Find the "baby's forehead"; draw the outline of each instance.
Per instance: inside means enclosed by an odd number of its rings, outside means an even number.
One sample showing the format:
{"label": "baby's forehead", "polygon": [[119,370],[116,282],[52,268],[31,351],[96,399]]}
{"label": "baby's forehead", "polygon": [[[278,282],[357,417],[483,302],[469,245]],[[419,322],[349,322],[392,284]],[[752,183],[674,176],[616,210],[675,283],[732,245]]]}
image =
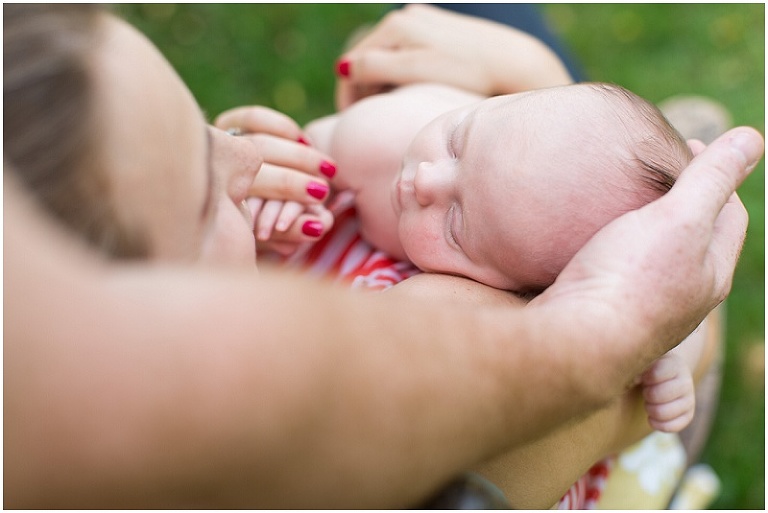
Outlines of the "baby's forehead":
{"label": "baby's forehead", "polygon": [[567,86],[549,88],[489,98],[478,104],[478,112],[484,111],[501,118],[499,122],[525,122],[532,127],[535,120],[549,120],[575,118],[585,124],[590,120],[601,120],[602,124],[622,121],[631,121],[633,108],[633,103],[629,97],[592,84],[575,84]]}

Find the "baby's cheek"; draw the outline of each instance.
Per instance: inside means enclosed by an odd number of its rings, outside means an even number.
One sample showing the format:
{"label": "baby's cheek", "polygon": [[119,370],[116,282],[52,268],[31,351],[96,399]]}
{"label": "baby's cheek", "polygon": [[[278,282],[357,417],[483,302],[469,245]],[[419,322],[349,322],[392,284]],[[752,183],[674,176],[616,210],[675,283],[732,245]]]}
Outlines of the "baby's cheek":
{"label": "baby's cheek", "polygon": [[400,240],[407,255],[407,259],[423,271],[459,275],[470,278],[469,269],[456,251],[448,246],[443,234],[423,224],[417,226],[411,225],[408,230],[400,230]]}

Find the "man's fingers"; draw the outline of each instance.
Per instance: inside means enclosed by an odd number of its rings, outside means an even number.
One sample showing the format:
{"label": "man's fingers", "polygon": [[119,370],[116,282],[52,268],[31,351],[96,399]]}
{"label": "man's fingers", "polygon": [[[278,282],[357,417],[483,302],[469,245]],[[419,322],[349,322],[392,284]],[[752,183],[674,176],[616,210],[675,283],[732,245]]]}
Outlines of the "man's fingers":
{"label": "man's fingers", "polygon": [[662,200],[682,206],[691,213],[707,212],[711,214],[711,220],[715,219],[731,196],[760,160],[764,150],[764,142],[762,136],[754,129],[747,127],[737,127],[722,135],[702,151],[681,174],[672,190]]}
{"label": "man's fingers", "polygon": [[695,157],[702,152],[707,146],[701,141],[697,139],[688,139],[687,143],[692,152]]}
{"label": "man's fingers", "polygon": [[748,223],[748,213],[738,196],[734,193],[719,214],[715,222],[710,249],[711,254],[715,264],[715,286],[722,291],[723,300],[730,290],[734,271],[742,248]]}

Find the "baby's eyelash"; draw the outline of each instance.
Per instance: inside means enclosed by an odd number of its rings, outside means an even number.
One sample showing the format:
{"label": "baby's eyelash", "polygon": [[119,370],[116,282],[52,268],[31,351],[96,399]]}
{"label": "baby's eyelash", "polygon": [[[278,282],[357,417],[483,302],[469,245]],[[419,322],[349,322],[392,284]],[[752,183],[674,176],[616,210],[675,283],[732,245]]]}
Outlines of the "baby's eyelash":
{"label": "baby's eyelash", "polygon": [[448,212],[447,221],[448,228],[447,230],[448,236],[450,240],[457,248],[462,249],[455,235],[454,230],[454,226],[456,214],[456,206],[455,204],[451,206]]}

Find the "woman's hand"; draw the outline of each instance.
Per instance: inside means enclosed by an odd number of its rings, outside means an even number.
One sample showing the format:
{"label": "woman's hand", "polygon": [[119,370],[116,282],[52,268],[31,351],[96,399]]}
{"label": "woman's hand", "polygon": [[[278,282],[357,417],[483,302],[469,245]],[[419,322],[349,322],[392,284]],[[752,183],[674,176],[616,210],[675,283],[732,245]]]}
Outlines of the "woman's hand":
{"label": "woman's hand", "polygon": [[561,61],[551,49],[539,40],[519,30],[490,21],[446,11],[429,5],[413,4],[387,14],[372,31],[341,57],[337,65],[337,72],[342,77],[338,82],[336,94],[337,107],[342,110],[361,98],[398,85],[424,81],[444,83],[489,96],[571,83],[572,79]]}
{"label": "woman's hand", "polygon": [[[730,290],[733,274],[747,228],[747,213],[735,191],[760,159],[764,148],[763,137],[752,128],[740,127],[726,132],[695,157],[666,195],[638,210],[627,213],[600,230],[574,257],[550,288],[529,303],[528,309],[540,309],[543,324],[572,338],[574,333],[603,333],[608,340],[616,340],[614,345],[597,344],[587,338],[581,345],[583,358],[612,363],[605,368],[606,382],[599,379],[591,380],[591,384],[600,387],[616,382],[619,376],[626,376],[627,384],[659,355],[670,349],[695,328],[713,308],[723,300]],[[644,354],[632,352],[632,359],[622,342],[631,333],[636,340],[647,340]]]}
{"label": "woman's hand", "polygon": [[333,216],[323,205],[330,193],[330,180],[336,172],[335,164],[324,154],[308,145],[301,129],[291,118],[263,106],[234,108],[221,114],[214,122],[217,127],[247,138],[257,146],[264,162],[251,187],[248,205],[254,217],[254,230],[260,251],[271,250],[284,255],[290,254],[303,242],[317,240],[333,226]]}

